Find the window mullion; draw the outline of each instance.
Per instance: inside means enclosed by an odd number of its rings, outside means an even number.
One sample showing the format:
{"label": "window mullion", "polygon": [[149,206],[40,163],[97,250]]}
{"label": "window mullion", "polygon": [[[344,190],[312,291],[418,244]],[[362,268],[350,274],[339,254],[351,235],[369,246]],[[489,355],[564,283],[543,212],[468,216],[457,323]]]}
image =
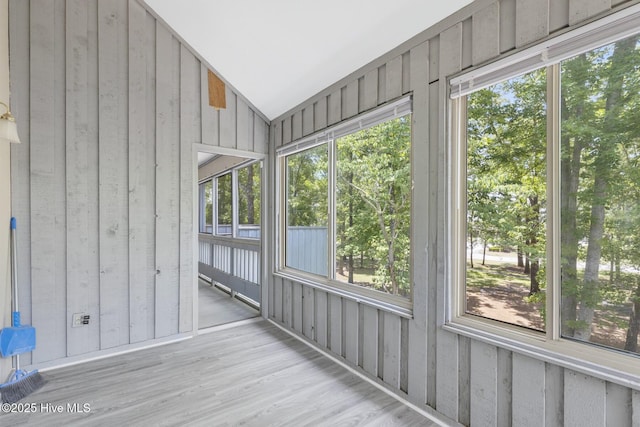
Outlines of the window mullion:
{"label": "window mullion", "polygon": [[555,64],[547,67],[547,190],[547,216],[547,265],[546,278],[547,282],[546,297],[546,335],[548,340],[556,340],[560,339],[561,320],[560,316],[561,294],[560,258],[561,254],[560,217],[560,103],[561,96],[560,89],[560,64]]}
{"label": "window mullion", "polygon": [[238,191],[239,193],[238,182],[238,170],[234,169],[231,176],[232,178],[231,192],[232,204],[231,220],[232,222],[232,237],[234,238],[238,237],[239,214]]}
{"label": "window mullion", "polygon": [[328,227],[328,234],[327,238],[328,244],[327,277],[330,279],[335,279],[335,274],[336,268],[335,264],[336,242],[336,163],[336,140],[331,138],[328,142],[328,211],[327,215]]}

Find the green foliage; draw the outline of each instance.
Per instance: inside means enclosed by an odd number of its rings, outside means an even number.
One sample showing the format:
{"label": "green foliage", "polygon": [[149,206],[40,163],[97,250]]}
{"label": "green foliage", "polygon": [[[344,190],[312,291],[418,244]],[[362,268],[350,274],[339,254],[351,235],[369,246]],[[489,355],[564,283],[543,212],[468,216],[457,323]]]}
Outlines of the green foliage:
{"label": "green foliage", "polygon": [[411,116],[404,116],[343,137],[336,141],[337,153],[337,183],[336,202],[337,236],[336,250],[338,258],[351,257],[362,254],[375,264],[375,273],[372,283],[366,285],[395,294],[408,295],[410,291],[409,271],[411,178],[410,174]]}
{"label": "green foliage", "polygon": [[328,209],[328,171],[327,167],[328,155],[326,144],[287,156],[287,226],[326,226]]}

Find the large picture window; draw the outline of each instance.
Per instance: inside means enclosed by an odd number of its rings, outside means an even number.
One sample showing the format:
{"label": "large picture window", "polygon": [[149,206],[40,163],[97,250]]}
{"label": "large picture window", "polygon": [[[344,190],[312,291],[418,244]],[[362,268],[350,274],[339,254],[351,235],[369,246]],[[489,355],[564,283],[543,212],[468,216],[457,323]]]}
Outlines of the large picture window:
{"label": "large picture window", "polygon": [[354,121],[345,123],[308,142],[296,142],[292,149],[285,148],[279,155],[281,162],[280,174],[283,194],[281,210],[284,214],[281,232],[284,236],[282,252],[281,270],[292,274],[309,273],[322,283],[347,289],[359,289],[370,295],[392,295],[406,301],[410,298],[410,282],[411,130],[410,99],[406,98],[390,107],[384,107]]}
{"label": "large picture window", "polygon": [[584,343],[638,355],[640,324],[640,89],[640,34],[631,19],[622,24],[592,25],[573,37],[569,35],[541,49],[545,54],[521,52],[521,63],[513,60],[502,68],[497,64],[451,80],[453,135],[457,138],[454,207],[463,212],[456,226],[456,259],[460,259],[452,275],[454,288],[453,322],[470,320],[481,329],[485,323],[489,329],[504,325],[505,334],[515,326],[545,340]]}

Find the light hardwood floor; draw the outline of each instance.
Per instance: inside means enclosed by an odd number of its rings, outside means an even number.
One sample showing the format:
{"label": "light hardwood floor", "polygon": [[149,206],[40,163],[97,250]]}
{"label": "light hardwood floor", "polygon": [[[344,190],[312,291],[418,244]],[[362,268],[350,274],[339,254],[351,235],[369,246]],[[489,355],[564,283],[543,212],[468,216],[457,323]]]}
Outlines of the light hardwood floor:
{"label": "light hardwood floor", "polygon": [[200,329],[229,323],[259,316],[259,312],[253,308],[235,298],[231,298],[228,294],[200,279],[199,280],[199,302],[198,300],[199,307],[198,320]]}
{"label": "light hardwood floor", "polygon": [[[36,413],[20,413],[0,414],[0,426],[59,426],[80,425],[139,426],[173,425],[216,426],[306,426],[376,425],[426,426],[437,425],[266,321],[259,321],[205,334],[189,340],[43,373],[48,382],[43,388],[24,399],[22,403],[34,403],[38,409]],[[67,412],[67,404],[89,405],[91,411],[84,413]],[[63,413],[45,413],[46,404],[64,406]]]}

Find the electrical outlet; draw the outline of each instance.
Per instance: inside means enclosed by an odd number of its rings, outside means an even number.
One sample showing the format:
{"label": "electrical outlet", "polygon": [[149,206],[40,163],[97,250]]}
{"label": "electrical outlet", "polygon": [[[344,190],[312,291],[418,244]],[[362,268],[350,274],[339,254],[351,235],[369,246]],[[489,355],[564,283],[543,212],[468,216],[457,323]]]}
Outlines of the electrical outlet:
{"label": "electrical outlet", "polygon": [[72,327],[79,327],[84,326],[89,324],[90,319],[90,315],[85,313],[74,313],[72,317]]}

